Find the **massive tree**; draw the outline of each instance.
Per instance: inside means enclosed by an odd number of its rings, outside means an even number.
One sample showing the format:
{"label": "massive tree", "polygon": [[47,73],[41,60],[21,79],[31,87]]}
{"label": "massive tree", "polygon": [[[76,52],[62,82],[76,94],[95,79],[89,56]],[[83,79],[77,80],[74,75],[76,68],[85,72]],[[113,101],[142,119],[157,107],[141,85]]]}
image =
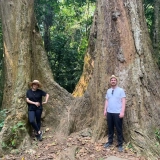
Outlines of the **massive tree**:
{"label": "massive tree", "polygon": [[5,1],[1,1],[1,10],[3,30],[4,50],[5,79],[4,90],[3,102],[2,107],[8,109],[8,115],[5,121],[5,123],[0,135],[1,147],[1,155],[6,149],[6,147],[13,148],[21,145],[23,139],[23,143],[28,143],[28,133],[29,133],[27,117],[27,108],[25,100],[25,94],[28,87],[28,83],[34,79],[39,79],[42,83],[47,92],[49,92],[50,96],[50,103],[48,109],[46,105],[46,112],[47,118],[49,123],[53,124],[53,126],[57,126],[59,122],[59,117],[65,110],[64,106],[69,104],[71,99],[71,95],[58,85],[54,82],[52,74],[48,64],[48,60],[44,49],[42,40],[38,30],[37,24],[35,20],[34,13],[34,0],[21,0],[23,1],[16,0],[14,1],[10,0]]}
{"label": "massive tree", "polygon": [[[1,10],[3,27],[5,64],[5,81],[3,101],[3,107],[8,109],[8,115],[5,121],[5,124],[0,134],[0,140],[2,145],[0,149],[1,154],[5,153],[4,147],[14,141],[14,147],[24,147],[24,144],[28,144],[29,133],[27,122],[27,112],[25,100],[25,94],[28,82],[34,79],[38,79],[42,82],[45,89],[49,92],[50,96],[49,104],[45,106],[46,110],[44,120],[48,126],[56,128],[56,132],[60,133],[66,136],[71,133],[89,127],[92,129],[92,137],[96,140],[105,136],[106,132],[105,119],[103,115],[104,99],[106,90],[108,87],[108,79],[110,75],[114,74],[119,77],[119,85],[125,89],[127,96],[126,115],[124,121],[124,137],[126,141],[130,141],[135,149],[144,154],[151,159],[156,159],[160,152],[160,147],[155,145],[157,141],[155,135],[155,130],[160,126],[160,92],[159,94],[160,84],[159,80],[160,74],[157,66],[154,62],[152,56],[153,51],[144,16],[142,2],[138,0],[98,0],[91,31],[89,45],[84,61],[84,69],[80,80],[73,94],[74,97],[61,87],[54,82],[52,74],[48,64],[47,58],[34,16],[33,5],[33,0],[1,0]],[[17,130],[12,133],[13,126],[17,126]],[[22,122],[21,125],[17,122]]]}

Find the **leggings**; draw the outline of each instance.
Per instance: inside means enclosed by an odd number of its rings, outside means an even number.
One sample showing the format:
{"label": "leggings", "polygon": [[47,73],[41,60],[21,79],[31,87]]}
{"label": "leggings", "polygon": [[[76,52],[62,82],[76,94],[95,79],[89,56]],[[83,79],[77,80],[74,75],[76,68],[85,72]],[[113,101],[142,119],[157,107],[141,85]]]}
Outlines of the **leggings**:
{"label": "leggings", "polygon": [[40,132],[41,124],[41,118],[42,110],[35,110],[33,111],[28,111],[28,114],[29,122],[32,126],[35,131],[37,131],[37,134],[39,130]]}

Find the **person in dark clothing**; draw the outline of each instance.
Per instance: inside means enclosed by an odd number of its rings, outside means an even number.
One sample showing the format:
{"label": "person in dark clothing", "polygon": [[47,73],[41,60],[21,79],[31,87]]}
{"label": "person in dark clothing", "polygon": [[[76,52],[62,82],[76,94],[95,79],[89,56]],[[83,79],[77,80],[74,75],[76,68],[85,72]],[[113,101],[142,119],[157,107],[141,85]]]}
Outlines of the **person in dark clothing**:
{"label": "person in dark clothing", "polygon": [[[29,121],[33,128],[36,132],[36,135],[37,139],[41,141],[42,139],[42,133],[40,129],[41,127],[41,117],[43,109],[42,104],[46,104],[47,103],[49,98],[49,94],[40,89],[42,85],[41,84],[38,80],[34,80],[34,81],[30,83],[31,88],[28,90],[27,91],[26,95],[26,99],[28,106],[28,117]],[[42,100],[43,95],[45,97],[45,101],[43,103]]]}

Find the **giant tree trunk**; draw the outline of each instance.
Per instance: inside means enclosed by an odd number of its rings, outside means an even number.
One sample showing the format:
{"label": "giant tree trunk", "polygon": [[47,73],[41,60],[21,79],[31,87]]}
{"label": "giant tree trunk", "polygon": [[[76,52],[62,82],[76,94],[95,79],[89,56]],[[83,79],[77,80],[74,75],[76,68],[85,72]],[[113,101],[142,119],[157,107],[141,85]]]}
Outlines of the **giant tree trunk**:
{"label": "giant tree trunk", "polygon": [[[45,106],[46,110],[45,122],[49,125],[56,128],[57,132],[67,135],[73,132],[89,127],[93,130],[92,136],[95,140],[105,136],[106,129],[105,120],[103,113],[105,92],[108,87],[108,79],[110,75],[114,74],[119,77],[119,86],[123,87],[126,91],[127,97],[126,115],[124,121],[124,136],[126,141],[130,141],[137,151],[140,151],[150,158],[155,159],[160,152],[160,148],[155,146],[156,141],[154,133],[156,128],[160,125],[160,100],[159,89],[160,85],[158,81],[160,75],[159,71],[153,61],[151,54],[152,48],[147,29],[143,13],[142,3],[138,0],[98,0],[90,36],[90,41],[88,51],[85,58],[84,70],[80,81],[75,90],[74,95],[79,97],[75,98],[54,82],[51,71],[48,64],[46,54],[43,48],[42,41],[35,22],[33,8],[33,0],[1,0],[1,10],[2,14],[5,54],[6,81],[5,85],[3,107],[10,110],[6,119],[5,124],[0,135],[0,140],[2,144],[10,142],[17,138],[11,131],[12,127],[20,121],[24,123],[27,129],[27,112],[25,100],[25,94],[28,82],[34,79],[39,79],[44,85],[44,89],[49,92],[50,96],[49,104]],[[17,143],[16,147],[25,143],[28,136],[28,132],[23,132]],[[1,145],[0,152],[1,154],[5,152]]]}
{"label": "giant tree trunk", "polygon": [[[3,27],[4,52],[5,66],[5,78],[4,91],[3,102],[2,107],[8,109],[8,115],[5,121],[4,126],[0,134],[0,140],[2,145],[0,147],[0,155],[7,151],[6,147],[9,146],[10,149],[19,147],[20,146],[24,147],[23,143],[28,143],[28,134],[27,107],[25,99],[26,90],[28,89],[28,83],[35,79],[39,79],[42,83],[44,88],[50,95],[50,100],[48,106],[44,106],[46,112],[47,118],[45,119],[48,124],[52,123],[53,126],[57,126],[59,123],[61,115],[65,110],[65,106],[69,104],[72,96],[65,90],[55,83],[53,79],[51,69],[49,68],[48,61],[46,54],[44,50],[43,43],[37,27],[34,15],[34,0],[13,0],[1,0],[1,11]],[[23,122],[20,124],[24,124],[19,126],[18,122]],[[27,130],[26,130],[21,127],[24,125]],[[17,128],[12,132],[15,127]]]}
{"label": "giant tree trunk", "polygon": [[97,6],[90,36],[90,42],[88,52],[85,58],[84,72],[73,94],[75,96],[82,96],[87,87],[87,92],[89,93],[92,106],[93,114],[95,118],[94,136],[98,138],[104,134],[104,128],[103,111],[105,92],[105,87],[108,87],[108,77],[113,74],[117,75],[119,78],[119,86],[123,87],[126,91],[127,96],[126,115],[124,121],[124,138],[128,141],[130,141],[136,150],[140,151],[148,157],[148,158],[155,159],[159,156],[160,148],[155,145],[158,141],[156,138],[155,133],[156,129],[159,129],[160,123],[160,81],[159,83],[160,73],[156,65],[153,60],[151,52],[153,52],[144,16],[142,2],[138,0],[117,0],[113,1],[109,0],[98,0]]}

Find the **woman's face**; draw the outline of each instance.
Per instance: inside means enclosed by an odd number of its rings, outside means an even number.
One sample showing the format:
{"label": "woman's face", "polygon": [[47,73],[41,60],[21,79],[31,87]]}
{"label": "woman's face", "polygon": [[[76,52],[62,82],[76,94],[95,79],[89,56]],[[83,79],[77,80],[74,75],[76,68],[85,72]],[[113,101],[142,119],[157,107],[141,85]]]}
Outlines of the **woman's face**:
{"label": "woman's face", "polygon": [[35,90],[37,90],[39,86],[39,85],[35,83],[35,85],[33,82],[32,87],[32,89]]}

